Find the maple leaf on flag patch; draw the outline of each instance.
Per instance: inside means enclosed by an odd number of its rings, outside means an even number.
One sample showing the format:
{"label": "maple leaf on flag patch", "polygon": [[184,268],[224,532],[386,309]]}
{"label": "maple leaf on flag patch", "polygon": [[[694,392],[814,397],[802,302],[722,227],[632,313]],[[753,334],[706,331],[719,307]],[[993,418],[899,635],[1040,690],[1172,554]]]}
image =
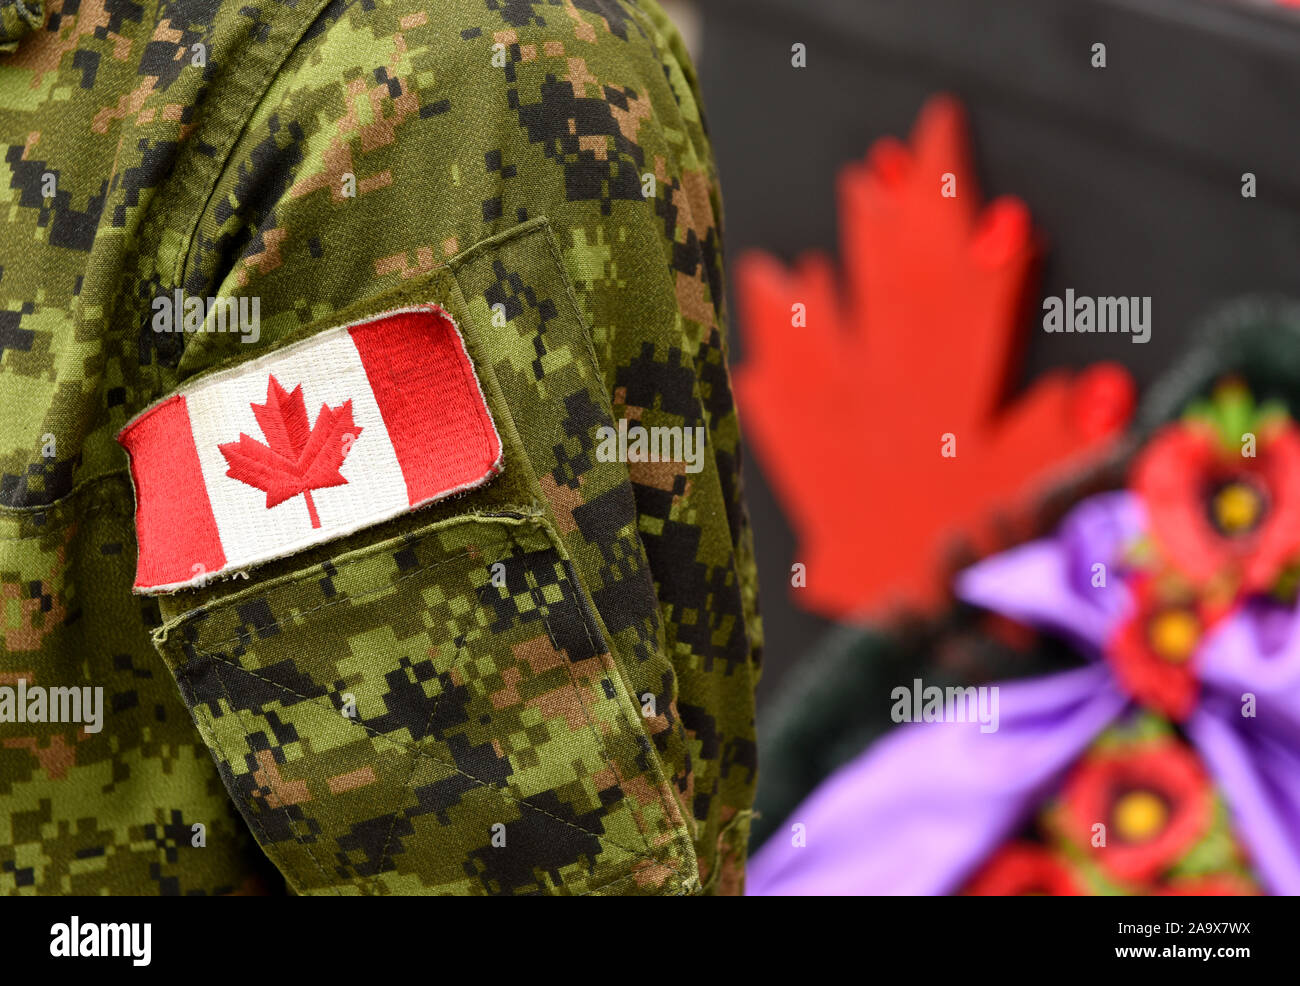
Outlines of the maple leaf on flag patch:
{"label": "maple leaf on flag patch", "polygon": [[349,481],[338,471],[362,429],[354,424],[351,398],[334,409],[323,403],[314,425],[309,427],[301,383],[287,393],[274,376],[269,374],[266,404],[250,404],[268,445],[241,432],[238,441],[218,445],[230,467],[226,475],[267,493],[267,509],[300,494],[304,496],[312,527],[319,528],[321,523],[311,494],[311,490],[345,485]]}

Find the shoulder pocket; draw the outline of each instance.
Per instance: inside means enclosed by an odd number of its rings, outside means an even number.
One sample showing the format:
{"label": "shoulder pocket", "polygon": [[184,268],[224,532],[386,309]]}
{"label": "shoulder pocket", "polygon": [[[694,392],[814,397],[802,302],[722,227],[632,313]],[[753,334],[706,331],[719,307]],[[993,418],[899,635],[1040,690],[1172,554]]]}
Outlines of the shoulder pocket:
{"label": "shoulder pocket", "polygon": [[521,512],[441,520],[424,529],[228,596],[177,621],[160,645],[232,794],[259,841],[298,892],[516,894],[684,893],[694,884],[694,854],[631,700],[568,560],[545,519]]}
{"label": "shoulder pocket", "polygon": [[576,308],[543,220],[474,246],[445,267],[329,319],[341,326],[413,305],[437,305],[451,316],[462,334],[502,445],[500,475],[462,495],[384,519],[212,582],[157,597],[167,622],[157,641],[239,807],[260,843],[299,893],[698,893],[699,879],[690,821],[680,808],[689,786],[673,666],[664,653],[657,606],[625,465],[597,461],[594,435],[613,415],[589,334]]}

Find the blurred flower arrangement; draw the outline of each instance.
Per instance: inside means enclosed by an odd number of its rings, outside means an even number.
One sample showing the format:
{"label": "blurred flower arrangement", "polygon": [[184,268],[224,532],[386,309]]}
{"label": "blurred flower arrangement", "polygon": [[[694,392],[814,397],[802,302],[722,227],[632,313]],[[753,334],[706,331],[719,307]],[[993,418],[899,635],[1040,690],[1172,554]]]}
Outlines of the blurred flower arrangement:
{"label": "blurred flower arrangement", "polygon": [[[747,428],[798,533],[809,576],[800,603],[857,626],[808,661],[812,683],[791,698],[760,754],[776,819],[749,865],[749,894],[1300,894],[1300,430],[1285,402],[1259,402],[1252,388],[1300,400],[1300,365],[1268,321],[1277,317],[1300,343],[1300,310],[1238,311],[1265,320],[1240,336],[1255,370],[1192,388],[1180,418],[1161,396],[1161,427],[1126,445],[1127,477],[1075,502],[1051,534],[1000,552],[1042,494],[1063,478],[1104,474],[1133,408],[1132,384],[1124,370],[1101,363],[1073,378],[1051,375],[1008,404],[998,394],[1014,356],[1017,308],[1030,288],[1038,249],[1022,205],[1009,199],[978,209],[959,108],[940,98],[924,109],[911,149],[887,139],[841,178],[846,288],[840,292],[824,259],[806,258],[790,273],[765,256],[742,261],[739,277],[748,349],[736,379]],[[1001,722],[991,733],[970,722],[853,723],[902,669],[953,680],[952,654],[963,655],[965,671],[1007,667],[992,638],[1029,638],[1017,679],[999,683]],[[929,613],[934,632],[922,633],[867,622],[902,609]],[[934,194],[938,175],[953,175],[968,196],[958,208]],[[948,563],[954,537],[985,559],[956,574]],[[1229,369],[1231,344],[1216,344],[1188,363]],[[942,461],[934,444],[945,430],[965,443],[957,460]],[[807,325],[792,331],[789,312],[806,305]],[[963,613],[981,614],[982,637]]]}
{"label": "blurred flower arrangement", "polygon": [[[957,892],[976,894],[1235,894],[1300,892],[1300,623],[1296,574],[1300,559],[1300,430],[1282,405],[1257,405],[1243,382],[1229,379],[1152,437],[1135,455],[1127,488],[1090,496],[1075,504],[1054,534],[987,558],[957,575],[953,589],[960,600],[1070,642],[1084,666],[1001,686],[1001,729],[987,737],[972,724],[926,723],[901,727],[831,778],[792,817],[819,835],[819,852],[794,851],[775,838],[758,855],[751,870],[751,893],[799,892],[829,883],[859,892]],[[882,854],[910,850],[918,857],[906,873],[882,862]]]}
{"label": "blurred flower arrangement", "polygon": [[[1005,615],[1071,637],[1085,655],[1101,661],[1111,674],[1094,682],[1095,689],[1116,688],[1147,713],[1096,742],[1069,775],[1057,803],[1044,812],[1037,830],[1058,850],[1020,846],[998,855],[968,888],[973,894],[1040,883],[1071,892],[1251,892],[1254,888],[1210,775],[1235,808],[1243,838],[1265,868],[1276,867],[1274,883],[1294,886],[1297,846],[1275,853],[1272,831],[1291,811],[1268,796],[1270,786],[1283,783],[1300,796],[1300,760],[1284,751],[1300,718],[1300,622],[1296,613],[1296,566],[1300,558],[1300,430],[1282,405],[1257,406],[1245,384],[1230,379],[1151,439],[1136,458],[1129,490],[1088,498],[1075,508],[1056,536],[989,559],[959,576],[957,595]],[[1185,726],[1190,748],[1169,724]]]}

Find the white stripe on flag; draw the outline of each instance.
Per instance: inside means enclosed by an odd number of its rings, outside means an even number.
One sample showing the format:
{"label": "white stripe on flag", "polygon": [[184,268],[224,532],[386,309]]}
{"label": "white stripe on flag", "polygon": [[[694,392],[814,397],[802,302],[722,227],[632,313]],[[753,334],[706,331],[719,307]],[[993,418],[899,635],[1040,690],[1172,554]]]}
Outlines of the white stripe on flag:
{"label": "white stripe on flag", "polygon": [[[312,345],[289,347],[280,357],[258,361],[199,383],[186,394],[195,442],[228,567],[238,567],[293,552],[326,539],[341,536],[378,517],[393,515],[410,509],[405,482],[357,350],[346,330],[315,338]],[[311,491],[322,526],[313,529],[304,496],[297,495],[268,510],[264,492],[226,475],[229,465],[218,445],[238,440],[241,432],[264,444],[268,444],[250,405],[267,403],[268,380],[272,373],[287,392],[301,384],[309,425],[314,425],[323,402],[334,409],[351,398],[355,423],[362,429],[340,469],[348,484]]]}

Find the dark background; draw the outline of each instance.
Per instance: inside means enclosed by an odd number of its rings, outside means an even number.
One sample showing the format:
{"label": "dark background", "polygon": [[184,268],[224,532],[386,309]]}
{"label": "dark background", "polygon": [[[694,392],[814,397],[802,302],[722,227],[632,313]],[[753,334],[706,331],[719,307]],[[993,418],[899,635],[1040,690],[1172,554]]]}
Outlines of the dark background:
{"label": "dark background", "polygon": [[[724,195],[727,262],[754,247],[788,260],[811,247],[837,254],[835,175],[840,165],[862,157],[874,139],[889,133],[905,139],[926,96],[945,90],[959,97],[967,109],[984,201],[1008,193],[1024,199],[1048,248],[1038,296],[1076,294],[1152,296],[1152,339],[1142,346],[1121,335],[1047,335],[1036,304],[1026,324],[1022,383],[1048,368],[1114,360],[1125,363],[1143,387],[1183,349],[1196,319],[1225,299],[1244,293],[1300,293],[1300,15],[1284,8],[1206,0],[704,0],[699,72]],[[763,475],[763,464],[750,450],[744,478],[756,537],[767,645],[758,714],[779,693],[783,676],[831,624],[795,606],[788,581],[796,542]],[[734,295],[730,299],[733,365],[744,361],[744,333]],[[792,68],[790,48],[797,41],[807,46],[807,68]],[[1241,175],[1256,174],[1257,198],[1241,197]],[[1091,67],[1093,43],[1107,45],[1107,68]]]}

